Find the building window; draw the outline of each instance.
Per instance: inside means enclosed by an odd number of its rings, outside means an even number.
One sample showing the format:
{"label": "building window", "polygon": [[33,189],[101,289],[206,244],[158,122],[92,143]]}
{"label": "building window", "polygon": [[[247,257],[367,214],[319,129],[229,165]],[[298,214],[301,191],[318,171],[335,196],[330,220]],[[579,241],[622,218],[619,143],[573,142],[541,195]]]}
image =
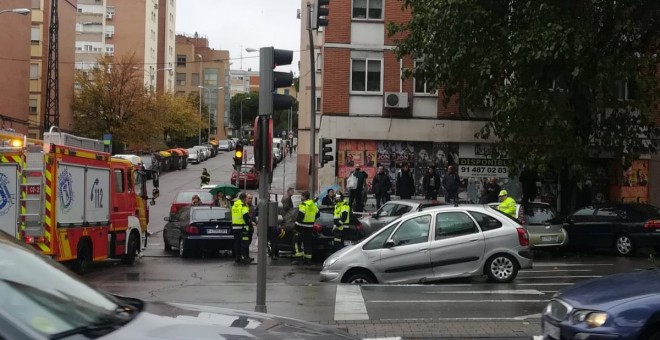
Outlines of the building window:
{"label": "building window", "polygon": [[218,69],[212,68],[208,68],[210,69],[204,69],[204,86],[218,86]]}
{"label": "building window", "polygon": [[320,97],[316,97],[315,111],[317,112],[321,112],[321,99]]}
{"label": "building window", "polygon": [[623,101],[628,101],[636,99],[636,87],[634,83],[627,81],[616,81],[617,94],[618,100]]}
{"label": "building window", "polygon": [[41,0],[32,0],[32,9],[40,9],[41,7]]}
{"label": "building window", "polygon": [[177,55],[177,67],[186,67],[186,55]]}
{"label": "building window", "polygon": [[40,41],[40,27],[38,26],[32,26],[31,31],[31,43],[34,45],[38,45]]}
{"label": "building window", "polygon": [[37,99],[29,99],[29,113],[33,114],[38,112],[37,111],[38,107],[37,108],[38,102],[37,104]]}
{"label": "building window", "polygon": [[352,59],[352,70],[351,75],[352,79],[351,84],[351,91],[356,92],[381,92],[381,70],[382,60],[368,59]]}
{"label": "building window", "polygon": [[35,80],[39,79],[39,65],[34,63],[30,64],[30,78],[31,80]]}
{"label": "building window", "polygon": [[199,86],[200,84],[200,77],[199,73],[192,73],[191,76],[191,85],[194,86]]}
{"label": "building window", "polygon": [[[421,77],[415,77],[414,80],[414,93],[417,94],[434,94],[435,92],[436,91],[432,91],[427,87],[427,83],[425,78]],[[419,67],[420,64],[421,66],[422,61],[415,61],[415,68]]]}
{"label": "building window", "polygon": [[353,19],[360,19],[383,20],[383,0],[353,0]]}
{"label": "building window", "polygon": [[176,76],[176,85],[183,86],[187,85],[186,84],[186,74],[184,73],[177,73]]}

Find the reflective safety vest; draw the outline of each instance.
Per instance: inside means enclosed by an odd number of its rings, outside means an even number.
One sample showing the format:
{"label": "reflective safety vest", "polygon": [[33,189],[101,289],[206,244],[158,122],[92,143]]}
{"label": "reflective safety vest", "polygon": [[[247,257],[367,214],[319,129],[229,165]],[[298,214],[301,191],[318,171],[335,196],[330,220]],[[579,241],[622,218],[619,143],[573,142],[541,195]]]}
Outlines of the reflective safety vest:
{"label": "reflective safety vest", "polygon": [[350,218],[350,207],[348,203],[344,201],[340,201],[336,203],[334,210],[334,218],[335,220],[339,220],[344,212],[348,212],[345,220],[341,221],[345,224],[349,222]]}
{"label": "reflective safety vest", "polygon": [[239,199],[237,199],[234,203],[231,209],[232,221],[232,225],[241,226],[243,226],[247,224],[245,220],[244,219],[244,215],[245,213],[249,213],[249,209],[247,205],[246,205]]}
{"label": "reflective safety vest", "polygon": [[308,226],[312,226],[316,220],[316,214],[319,212],[318,208],[312,200],[308,199],[299,205],[299,211],[305,214],[302,223],[303,225]]}

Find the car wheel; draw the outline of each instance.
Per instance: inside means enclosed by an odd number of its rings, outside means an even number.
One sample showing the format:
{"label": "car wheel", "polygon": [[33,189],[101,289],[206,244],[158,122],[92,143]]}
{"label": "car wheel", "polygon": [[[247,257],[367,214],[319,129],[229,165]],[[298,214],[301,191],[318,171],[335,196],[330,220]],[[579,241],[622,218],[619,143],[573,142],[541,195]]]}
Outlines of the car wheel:
{"label": "car wheel", "polygon": [[184,239],[182,237],[179,241],[179,245],[178,248],[179,252],[179,256],[182,258],[187,258],[190,256],[190,252],[187,248],[186,250],[186,243]]}
{"label": "car wheel", "polygon": [[169,252],[172,250],[172,247],[168,240],[168,237],[165,230],[163,232],[163,239],[164,247],[164,251]]}
{"label": "car wheel", "polygon": [[74,263],[74,271],[79,274],[83,274],[87,273],[92,262],[92,250],[91,246],[87,240],[83,240],[78,246],[78,252],[77,257]]}
{"label": "car wheel", "polygon": [[633,242],[630,236],[626,234],[618,235],[615,241],[615,249],[617,253],[622,256],[633,256],[636,250]]}
{"label": "car wheel", "polygon": [[519,269],[517,261],[509,255],[503,254],[497,254],[492,257],[486,262],[485,269],[486,273],[491,281],[499,283],[507,283],[513,281],[517,275]]}
{"label": "car wheel", "polygon": [[130,265],[134,264],[139,252],[139,240],[135,233],[131,233],[127,249],[127,253],[123,256],[122,255],[121,261],[123,264],[127,264]]}
{"label": "car wheel", "polygon": [[376,283],[376,281],[372,276],[367,273],[363,272],[356,272],[348,277],[346,281],[346,283],[353,284],[369,284]]}

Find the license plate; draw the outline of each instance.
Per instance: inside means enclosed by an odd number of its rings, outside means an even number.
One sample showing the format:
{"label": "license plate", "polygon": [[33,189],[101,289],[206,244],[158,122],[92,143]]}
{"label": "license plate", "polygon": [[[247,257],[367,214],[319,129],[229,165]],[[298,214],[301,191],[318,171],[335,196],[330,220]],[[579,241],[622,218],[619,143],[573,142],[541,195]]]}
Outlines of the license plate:
{"label": "license plate", "polygon": [[558,238],[557,236],[541,236],[541,242],[555,242],[559,239]]}
{"label": "license plate", "polygon": [[229,232],[229,230],[227,229],[207,229],[207,234],[228,234]]}
{"label": "license plate", "polygon": [[543,333],[544,337],[549,337],[553,339],[560,339],[560,331],[559,327],[555,326],[550,323],[546,321],[544,321],[543,326]]}
{"label": "license plate", "polygon": [[354,244],[353,241],[345,240],[344,242],[344,246],[352,246]]}

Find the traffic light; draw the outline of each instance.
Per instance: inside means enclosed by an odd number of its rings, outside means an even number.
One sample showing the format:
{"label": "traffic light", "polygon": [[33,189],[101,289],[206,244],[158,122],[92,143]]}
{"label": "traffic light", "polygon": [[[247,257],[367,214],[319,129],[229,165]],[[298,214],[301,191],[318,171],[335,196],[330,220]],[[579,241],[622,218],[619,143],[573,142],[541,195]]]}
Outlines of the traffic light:
{"label": "traffic light", "polygon": [[332,146],[329,146],[332,144],[332,140],[327,138],[321,138],[319,143],[320,147],[320,167],[324,167],[324,164],[328,163],[334,160],[334,158],[332,154],[333,150]]}
{"label": "traffic light", "polygon": [[278,66],[287,65],[291,64],[293,57],[293,51],[289,50],[281,50],[270,47],[265,47],[260,49],[260,81],[259,104],[259,115],[272,115],[274,111],[291,109],[295,99],[289,95],[276,94],[277,89],[292,86],[293,82],[293,73],[289,72],[280,72],[273,70]]}
{"label": "traffic light", "polygon": [[233,159],[234,159],[234,166],[235,170],[239,171],[241,166],[242,166],[243,160],[243,146],[241,143],[237,143]]}
{"label": "traffic light", "polygon": [[328,18],[329,14],[329,10],[328,5],[329,7],[330,0],[314,0],[311,27],[313,29],[318,29],[319,27],[323,27],[327,26],[329,22]]}

